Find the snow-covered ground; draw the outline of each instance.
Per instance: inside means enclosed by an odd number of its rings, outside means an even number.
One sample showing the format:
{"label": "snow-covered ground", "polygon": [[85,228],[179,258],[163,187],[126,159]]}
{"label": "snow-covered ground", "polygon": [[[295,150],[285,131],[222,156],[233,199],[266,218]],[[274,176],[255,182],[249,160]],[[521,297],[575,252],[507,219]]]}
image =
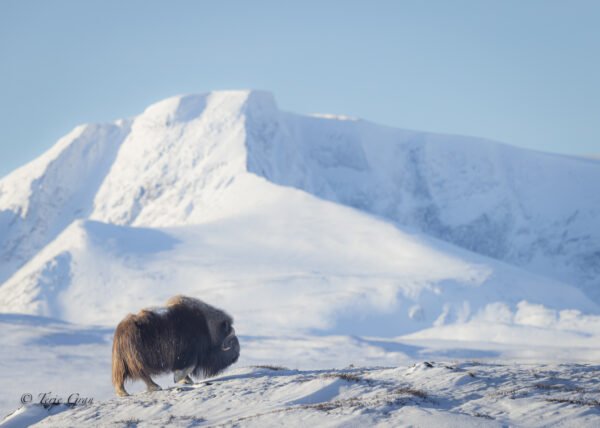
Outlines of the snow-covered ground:
{"label": "snow-covered ground", "polygon": [[[346,117],[293,115],[279,110],[270,94],[248,90],[169,98],[150,107],[138,117],[109,124],[79,126],[43,155],[0,181],[0,406],[4,415],[19,406],[21,394],[51,392],[65,398],[72,393],[94,398],[95,405],[50,416],[45,422],[73,426],[105,422],[165,424],[167,420],[181,425],[256,424],[402,424],[450,425],[598,423],[592,366],[600,356],[600,161],[532,152],[480,139],[397,130]],[[240,362],[214,384],[111,401],[110,352],[113,328],[128,312],[161,304],[173,294],[189,294],[232,313],[242,346]],[[49,416],[45,409],[29,405],[9,423]],[[286,366],[289,370],[252,369],[263,365]],[[505,387],[524,392],[498,397]],[[427,393],[401,395],[401,388]],[[573,402],[551,401],[564,396]]]}
{"label": "snow-covered ground", "polygon": [[232,370],[226,375],[185,387],[177,386],[151,393],[142,393],[126,398],[117,398],[70,407],[63,405],[45,409],[39,404],[22,407],[7,418],[2,426],[19,427],[39,422],[38,426],[120,426],[124,427],[167,426],[187,427],[194,426],[388,426],[425,427],[434,426],[457,427],[551,426],[596,427],[600,425],[600,391],[599,384],[600,366],[588,365],[505,364],[478,362],[425,361],[411,366],[388,368],[348,368],[337,370],[297,370],[275,366],[245,367]]}
{"label": "snow-covered ground", "polygon": [[[4,426],[22,427],[41,420],[50,426],[154,426],[272,425],[303,426],[311,422],[322,426],[380,424],[392,426],[479,426],[483,424],[534,426],[596,426],[600,421],[600,374],[598,342],[574,341],[568,346],[559,340],[540,345],[533,340],[537,335],[552,337],[552,330],[534,329],[527,332],[530,343],[506,344],[495,342],[493,335],[480,341],[414,339],[410,337],[387,338],[329,335],[240,336],[242,351],[240,361],[215,381],[203,381],[191,388],[176,387],[168,374],[155,379],[166,391],[150,394],[144,392],[140,381],[127,385],[133,397],[122,399],[115,397],[110,380],[111,329],[70,324],[57,320],[31,316],[5,314],[0,317],[2,336],[0,382],[3,386],[0,396],[0,416],[9,415]],[[61,399],[66,402],[72,394],[87,402],[72,408],[65,406],[40,407],[41,393],[46,403]],[[31,403],[22,408],[20,401],[24,394],[31,394]],[[266,367],[286,367],[286,370],[272,370]]]}

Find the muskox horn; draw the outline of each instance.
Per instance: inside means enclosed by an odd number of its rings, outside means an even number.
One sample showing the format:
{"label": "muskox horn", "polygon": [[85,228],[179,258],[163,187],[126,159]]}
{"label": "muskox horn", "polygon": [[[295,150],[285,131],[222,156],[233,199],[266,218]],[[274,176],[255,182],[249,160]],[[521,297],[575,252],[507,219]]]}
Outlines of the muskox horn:
{"label": "muskox horn", "polygon": [[[235,330],[232,326],[231,331],[229,334],[223,341],[222,348],[221,346],[222,351],[228,351],[232,347],[230,343],[235,336]],[[229,343],[229,346],[226,345]]]}

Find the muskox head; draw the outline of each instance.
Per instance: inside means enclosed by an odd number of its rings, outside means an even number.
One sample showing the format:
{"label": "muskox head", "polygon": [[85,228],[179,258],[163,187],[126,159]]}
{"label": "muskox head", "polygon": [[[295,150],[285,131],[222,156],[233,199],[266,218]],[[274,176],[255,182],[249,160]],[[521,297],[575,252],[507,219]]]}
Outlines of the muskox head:
{"label": "muskox head", "polygon": [[[175,296],[167,301],[166,307],[173,317],[181,316],[185,320],[180,326],[181,330],[189,330],[189,336],[195,336],[190,339],[196,345],[197,361],[192,373],[195,377],[201,375],[208,376],[214,376],[238,360],[240,351],[240,345],[233,326],[233,318],[221,310],[196,299],[184,296]],[[201,340],[197,340],[205,334],[202,320],[204,320],[210,340],[210,345],[206,344]],[[190,311],[193,314],[188,324],[186,317]]]}
{"label": "muskox head", "polygon": [[127,395],[123,383],[128,379],[142,379],[150,391],[161,388],[151,380],[151,375],[173,371],[175,382],[191,383],[189,376],[213,376],[237,361],[240,351],[240,345],[233,326],[233,318],[223,311],[194,298],[183,296],[176,296],[168,300],[165,307],[145,309],[134,315],[130,313],[116,328],[113,346],[113,382],[118,395]]}

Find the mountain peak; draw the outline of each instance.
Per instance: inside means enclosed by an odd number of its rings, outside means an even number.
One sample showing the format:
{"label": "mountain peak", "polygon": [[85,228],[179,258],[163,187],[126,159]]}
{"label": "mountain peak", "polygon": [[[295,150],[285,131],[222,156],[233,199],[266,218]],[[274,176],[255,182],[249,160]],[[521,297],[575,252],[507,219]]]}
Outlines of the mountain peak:
{"label": "mountain peak", "polygon": [[146,108],[141,117],[159,124],[169,125],[185,123],[198,119],[207,111],[222,115],[234,115],[244,113],[250,110],[254,111],[269,112],[276,111],[277,107],[273,94],[269,92],[260,90],[223,90],[197,94],[188,94],[171,97],[157,102]]}

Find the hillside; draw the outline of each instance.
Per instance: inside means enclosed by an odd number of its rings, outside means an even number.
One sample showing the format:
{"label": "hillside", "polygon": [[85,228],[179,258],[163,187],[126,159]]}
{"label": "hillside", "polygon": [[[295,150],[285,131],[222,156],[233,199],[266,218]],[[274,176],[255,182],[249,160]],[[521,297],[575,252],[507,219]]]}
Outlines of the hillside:
{"label": "hillside", "polygon": [[[543,327],[559,327],[553,316],[531,322],[526,309],[533,303],[555,310],[576,309],[585,313],[598,313],[598,306],[575,288],[413,233],[402,232],[389,223],[346,207],[321,200],[303,192],[275,185],[252,174],[241,175],[222,192],[217,203],[203,212],[205,220],[203,224],[164,228],[147,228],[115,225],[92,220],[77,220],[15,274],[0,288],[0,307],[16,312],[58,318],[77,323],[114,325],[133,307],[158,305],[175,293],[195,295],[226,308],[235,314],[241,334],[262,334],[320,332],[384,336],[396,336],[424,329],[477,319],[514,324],[542,323]],[[577,329],[582,330],[584,324],[596,318],[588,315],[580,318]]]}
{"label": "hillside", "polygon": [[177,427],[200,426],[332,426],[396,426],[499,427],[516,425],[534,427],[558,426],[573,427],[595,427],[600,423],[600,416],[596,410],[600,396],[596,386],[598,366],[512,365],[476,363],[421,362],[408,367],[302,371],[270,366],[235,369],[227,375],[191,386],[175,387],[153,393],[93,402],[70,409],[63,404],[46,410],[39,405],[23,406],[5,421],[4,427],[19,427],[40,421],[34,426],[116,426],[120,427],[173,426]]}

